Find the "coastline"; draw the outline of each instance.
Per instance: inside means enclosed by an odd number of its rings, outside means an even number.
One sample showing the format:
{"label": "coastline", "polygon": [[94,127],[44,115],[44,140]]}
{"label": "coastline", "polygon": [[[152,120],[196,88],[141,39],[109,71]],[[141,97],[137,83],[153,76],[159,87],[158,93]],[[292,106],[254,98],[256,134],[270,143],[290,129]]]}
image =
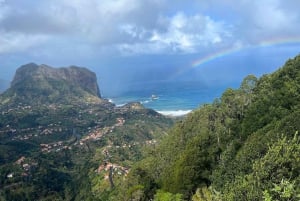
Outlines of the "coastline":
{"label": "coastline", "polygon": [[[149,106],[147,103],[151,102],[147,100],[146,101],[142,100],[144,101],[138,101],[139,102],[146,108],[152,109],[161,114],[165,116],[172,117],[181,117],[185,116],[189,113],[192,112],[192,109],[182,109],[178,108],[174,109],[158,107],[160,108],[158,109],[154,107]],[[137,101],[120,102],[115,102],[112,98],[108,98],[108,101],[116,105],[116,107],[121,107],[127,104],[128,103],[132,102],[136,102]]]}
{"label": "coastline", "polygon": [[182,117],[190,113],[191,112],[193,111],[191,110],[154,110],[157,112],[163,115],[170,117]]}

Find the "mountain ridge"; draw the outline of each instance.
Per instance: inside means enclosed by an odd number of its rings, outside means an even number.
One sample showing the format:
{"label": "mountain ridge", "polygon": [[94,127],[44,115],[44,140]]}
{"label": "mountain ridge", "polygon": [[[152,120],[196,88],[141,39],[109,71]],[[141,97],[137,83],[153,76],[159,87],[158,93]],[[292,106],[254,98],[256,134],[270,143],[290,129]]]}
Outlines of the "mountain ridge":
{"label": "mountain ridge", "polygon": [[29,101],[33,99],[38,103],[53,102],[61,101],[59,102],[81,101],[85,101],[89,102],[89,100],[101,102],[101,95],[99,87],[97,83],[97,78],[95,73],[83,67],[71,66],[67,67],[55,68],[44,64],[40,65],[33,63],[29,63],[24,65],[23,65],[17,69],[11,85],[9,89],[3,93],[8,97],[14,97],[14,102],[19,101]]}

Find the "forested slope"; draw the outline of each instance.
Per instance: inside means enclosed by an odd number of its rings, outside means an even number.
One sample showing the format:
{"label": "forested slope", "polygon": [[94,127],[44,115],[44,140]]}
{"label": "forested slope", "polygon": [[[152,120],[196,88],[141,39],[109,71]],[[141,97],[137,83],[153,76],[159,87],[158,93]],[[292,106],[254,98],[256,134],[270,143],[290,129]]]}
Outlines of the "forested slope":
{"label": "forested slope", "polygon": [[276,200],[300,200],[300,138],[298,132],[300,128],[300,56],[287,61],[285,65],[273,74],[263,76],[259,79],[252,75],[246,76],[239,89],[226,89],[221,98],[216,100],[211,104],[204,105],[186,117],[183,121],[179,122],[170,130],[168,135],[153,149],[149,150],[144,159],[133,167],[124,184],[115,190],[110,197],[111,200],[192,200],[197,201],[208,200],[263,200],[267,201]]}
{"label": "forested slope", "polygon": [[10,88],[0,95],[0,201],[67,200],[96,200],[100,197],[103,198],[103,194],[125,177],[133,163],[141,159],[141,152],[144,147],[155,145],[156,139],[165,134],[169,127],[173,124],[173,120],[145,107],[141,103],[134,102],[118,107],[101,97],[95,74],[87,69],[72,66],[67,68],[53,68],[45,65],[27,64],[18,69]]}

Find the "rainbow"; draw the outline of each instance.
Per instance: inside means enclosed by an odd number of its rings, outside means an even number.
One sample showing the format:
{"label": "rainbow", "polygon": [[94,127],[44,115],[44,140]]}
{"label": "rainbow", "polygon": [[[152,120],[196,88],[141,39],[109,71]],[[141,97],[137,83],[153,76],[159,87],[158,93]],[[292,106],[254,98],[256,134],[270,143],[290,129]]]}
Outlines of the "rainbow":
{"label": "rainbow", "polygon": [[205,63],[209,62],[218,58],[226,56],[233,53],[247,49],[254,48],[263,47],[261,48],[268,47],[278,45],[296,43],[300,43],[300,36],[296,36],[294,37],[275,37],[265,40],[261,41],[254,45],[237,45],[239,46],[223,49],[221,50],[205,56],[200,58],[201,59],[197,59],[191,63],[191,67],[194,68],[199,66]]}
{"label": "rainbow", "polygon": [[194,68],[210,61],[214,60],[218,58],[220,58],[233,53],[245,48],[239,47],[232,47],[220,50],[216,52],[206,55],[203,57],[192,62],[191,63],[191,67]]}
{"label": "rainbow", "polygon": [[241,44],[230,47],[224,48],[215,52],[205,55],[191,62],[187,67],[183,68],[180,69],[175,72],[172,77],[176,77],[185,72],[191,69],[196,68],[204,64],[212,61],[216,59],[224,57],[234,53],[248,49],[261,47],[262,48],[274,46],[278,45],[291,44],[297,44],[297,46],[300,42],[300,36],[294,36],[290,37],[275,37],[260,41],[254,44],[250,45],[243,45]]}
{"label": "rainbow", "polygon": [[236,45],[236,46],[228,48],[224,48],[216,52],[211,53],[193,61],[186,67],[177,69],[174,74],[173,73],[170,77],[170,79],[173,79],[177,77],[187,71],[202,65],[202,64],[207,63],[214,60],[218,58],[220,58],[238,51],[246,48],[244,48],[240,45]]}
{"label": "rainbow", "polygon": [[272,37],[268,39],[262,41],[257,45],[260,47],[267,47],[276,45],[289,44],[296,44],[300,43],[300,36],[291,36],[287,37]]}

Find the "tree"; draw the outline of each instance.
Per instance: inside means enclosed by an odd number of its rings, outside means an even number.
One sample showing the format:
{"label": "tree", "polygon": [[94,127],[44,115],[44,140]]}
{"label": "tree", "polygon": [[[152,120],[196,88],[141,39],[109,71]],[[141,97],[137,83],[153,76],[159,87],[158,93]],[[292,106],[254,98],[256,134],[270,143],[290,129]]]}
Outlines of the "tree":
{"label": "tree", "polygon": [[242,82],[240,86],[240,89],[246,94],[252,94],[254,89],[256,86],[258,79],[253,75],[249,75],[245,77]]}
{"label": "tree", "polygon": [[242,200],[255,201],[298,201],[300,197],[300,139],[297,131],[293,139],[289,140],[285,137],[283,137],[269,147],[268,151],[263,158],[257,159],[254,163],[252,172],[248,174],[237,176],[233,182],[228,182],[225,186],[223,197],[226,201]]}
{"label": "tree", "polygon": [[154,197],[154,201],[183,201],[182,196],[181,194],[174,194],[167,192],[163,192],[165,191],[158,190]]}

